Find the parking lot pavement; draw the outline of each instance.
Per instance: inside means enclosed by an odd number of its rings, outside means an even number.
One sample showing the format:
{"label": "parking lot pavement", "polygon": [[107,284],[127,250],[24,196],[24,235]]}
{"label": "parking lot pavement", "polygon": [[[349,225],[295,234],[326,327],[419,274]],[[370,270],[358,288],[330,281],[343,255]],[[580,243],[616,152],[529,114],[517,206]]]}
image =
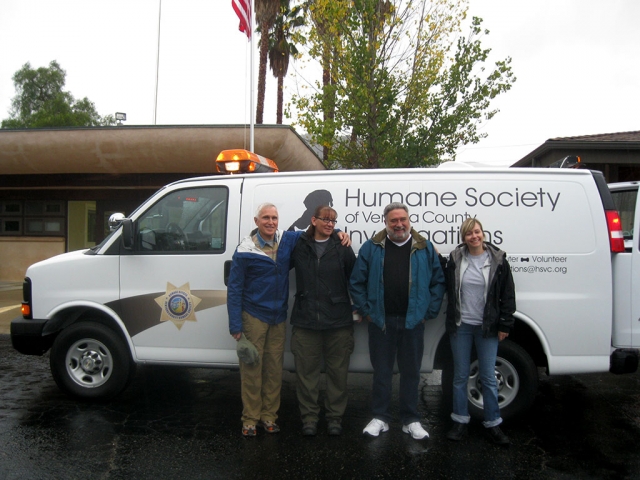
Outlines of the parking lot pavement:
{"label": "parking lot pavement", "polygon": [[640,373],[617,376],[605,374],[542,376],[539,393],[531,411],[519,421],[506,421],[503,428],[513,442],[505,449],[487,442],[481,424],[473,421],[468,436],[461,442],[449,442],[445,436],[450,425],[449,412],[442,407],[442,394],[434,376],[423,376],[419,409],[432,438],[417,442],[402,432],[399,421],[392,422],[390,431],[372,439],[362,435],[362,429],[370,419],[371,375],[353,373],[349,378],[349,404],[343,421],[344,433],[339,438],[326,435],[326,424],[322,421],[317,437],[302,437],[293,373],[285,373],[280,413],[281,434],[269,435],[260,430],[257,438],[245,439],[240,436],[240,384],[238,371],[154,366],[141,366],[127,390],[110,402],[77,401],[61,393],[49,373],[48,354],[41,357],[22,356],[12,349],[8,335],[0,336],[0,479],[42,478],[163,479],[346,479],[384,479],[389,478],[558,480],[591,479],[632,480],[640,477]]}
{"label": "parking lot pavement", "polygon": [[11,320],[19,316],[22,297],[22,283],[18,282],[0,282],[0,334],[10,334],[10,324]]}

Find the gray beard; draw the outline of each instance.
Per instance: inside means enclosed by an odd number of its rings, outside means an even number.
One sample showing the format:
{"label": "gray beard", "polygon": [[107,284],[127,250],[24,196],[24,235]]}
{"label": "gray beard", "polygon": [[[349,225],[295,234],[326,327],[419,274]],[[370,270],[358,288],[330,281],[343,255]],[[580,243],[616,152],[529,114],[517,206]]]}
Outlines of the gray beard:
{"label": "gray beard", "polygon": [[387,230],[387,234],[389,238],[393,241],[397,242],[401,242],[405,241],[409,237],[410,233],[409,231],[403,231],[402,234],[403,234],[401,238],[397,236],[402,232],[398,231],[392,230],[391,231]]}

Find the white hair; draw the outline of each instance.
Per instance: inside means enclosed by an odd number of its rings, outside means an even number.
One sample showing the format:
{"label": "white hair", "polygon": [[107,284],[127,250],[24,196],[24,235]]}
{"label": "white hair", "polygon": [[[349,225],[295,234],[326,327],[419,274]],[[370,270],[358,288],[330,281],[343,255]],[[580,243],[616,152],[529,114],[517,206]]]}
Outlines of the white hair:
{"label": "white hair", "polygon": [[277,208],[274,204],[267,202],[266,202],[259,205],[256,211],[254,219],[255,218],[259,218],[262,211],[267,208],[275,208],[277,212]]}

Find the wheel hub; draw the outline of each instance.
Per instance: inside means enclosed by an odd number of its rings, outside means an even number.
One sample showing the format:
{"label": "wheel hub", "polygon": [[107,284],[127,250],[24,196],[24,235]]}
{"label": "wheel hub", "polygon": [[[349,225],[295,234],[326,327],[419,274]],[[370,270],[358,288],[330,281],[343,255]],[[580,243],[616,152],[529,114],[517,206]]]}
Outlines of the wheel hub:
{"label": "wheel hub", "polygon": [[498,392],[500,392],[504,386],[505,383],[504,378],[499,370],[496,370],[495,373],[496,382],[497,386]]}
{"label": "wheel hub", "polygon": [[90,338],[83,338],[73,343],[69,348],[66,355],[66,369],[70,379],[80,386],[87,388],[96,388],[106,383],[112,374],[113,368],[113,359],[110,351],[105,344],[96,339]]}
{"label": "wheel hub", "polygon": [[88,351],[83,354],[80,364],[83,371],[87,373],[92,374],[96,373],[100,371],[104,364],[101,356],[99,352],[95,351]]}
{"label": "wheel hub", "polygon": [[[496,367],[494,371],[498,393],[498,402],[501,409],[509,405],[517,396],[519,388],[519,382],[517,370],[512,364],[503,358],[498,357],[496,361]],[[478,408],[483,408],[484,398],[482,384],[480,378],[478,361],[476,360],[471,364],[470,371],[470,375],[467,388],[469,401]]]}

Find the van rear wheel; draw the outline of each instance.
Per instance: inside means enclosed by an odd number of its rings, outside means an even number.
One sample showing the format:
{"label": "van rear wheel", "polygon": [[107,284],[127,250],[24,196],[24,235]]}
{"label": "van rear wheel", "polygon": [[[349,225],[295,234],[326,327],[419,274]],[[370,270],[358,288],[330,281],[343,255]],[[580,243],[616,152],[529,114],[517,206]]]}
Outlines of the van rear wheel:
{"label": "van rear wheel", "polygon": [[79,398],[99,400],[108,400],[122,391],[127,385],[135,370],[135,365],[132,361],[127,347],[122,339],[111,329],[101,324],[85,322],[80,322],[65,328],[57,337],[51,349],[50,366],[54,380],[61,390],[68,394]]}
{"label": "van rear wheel", "polygon": [[[518,345],[508,340],[503,340],[499,345],[496,361],[495,371],[501,417],[507,419],[516,417],[527,411],[533,404],[538,388],[538,378],[537,367],[526,351]],[[478,360],[474,358],[470,366],[470,375],[467,387],[469,413],[471,417],[477,420],[483,420],[483,400],[482,385],[479,378]],[[442,372],[442,380],[443,396],[446,407],[450,410],[452,403],[453,375],[453,362],[449,361]]]}

